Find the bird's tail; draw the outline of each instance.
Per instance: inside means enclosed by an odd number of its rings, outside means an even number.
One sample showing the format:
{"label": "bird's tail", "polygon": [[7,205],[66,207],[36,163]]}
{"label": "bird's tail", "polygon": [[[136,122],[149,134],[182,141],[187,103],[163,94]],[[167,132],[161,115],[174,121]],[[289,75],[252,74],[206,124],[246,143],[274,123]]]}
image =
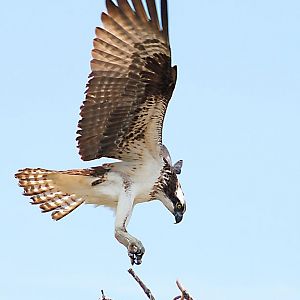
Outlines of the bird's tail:
{"label": "bird's tail", "polygon": [[33,206],[38,204],[43,213],[52,211],[51,215],[54,220],[58,220],[67,215],[83,203],[84,199],[76,194],[71,192],[79,181],[82,175],[89,175],[82,172],[85,170],[73,170],[73,174],[71,171],[53,171],[39,168],[33,169],[28,168],[17,171],[19,172],[14,175],[19,181],[19,186],[24,187],[24,195],[31,196]]}

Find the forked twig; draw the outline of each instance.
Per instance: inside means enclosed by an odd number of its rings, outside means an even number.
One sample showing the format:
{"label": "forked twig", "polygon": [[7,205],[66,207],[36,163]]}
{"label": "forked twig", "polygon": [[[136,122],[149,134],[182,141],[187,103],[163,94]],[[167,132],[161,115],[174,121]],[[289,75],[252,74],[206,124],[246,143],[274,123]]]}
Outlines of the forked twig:
{"label": "forked twig", "polygon": [[[101,299],[104,300],[113,300],[105,296],[104,292],[105,291],[101,290],[102,298]],[[99,299],[100,300],[100,297]]]}
{"label": "forked twig", "polygon": [[184,300],[193,300],[193,299],[183,286],[181,284],[177,279],[176,282],[176,283],[178,287],[182,294],[180,296],[176,296],[173,300],[178,300],[178,299],[182,300],[186,299]]}
{"label": "forked twig", "polygon": [[133,270],[134,269],[129,269],[128,271],[131,276],[132,274],[132,276],[137,282],[143,290],[147,296],[150,300],[155,300],[154,296],[153,296],[151,291],[150,290],[135,273]]}

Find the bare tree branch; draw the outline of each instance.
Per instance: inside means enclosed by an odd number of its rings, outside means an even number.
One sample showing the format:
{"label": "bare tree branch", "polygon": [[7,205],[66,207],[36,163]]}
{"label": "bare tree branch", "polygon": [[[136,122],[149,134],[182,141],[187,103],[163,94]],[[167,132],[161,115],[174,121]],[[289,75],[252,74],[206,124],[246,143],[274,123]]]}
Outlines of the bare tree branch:
{"label": "bare tree branch", "polygon": [[150,300],[155,300],[155,299],[150,290],[135,273],[133,270],[134,269],[129,269],[128,271],[131,276],[132,274],[132,276],[137,282],[143,290],[147,296]]}
{"label": "bare tree branch", "polygon": [[[153,296],[151,291],[143,282],[135,273],[133,270],[134,269],[129,269],[128,272],[135,280],[140,286],[143,290],[144,292],[150,300],[155,300],[154,296]],[[192,296],[190,295],[178,280],[177,279],[176,283],[181,293],[182,294],[172,299],[174,300],[193,300]],[[102,297],[98,299],[105,300],[113,300],[107,297],[106,297],[103,290],[101,290]]]}

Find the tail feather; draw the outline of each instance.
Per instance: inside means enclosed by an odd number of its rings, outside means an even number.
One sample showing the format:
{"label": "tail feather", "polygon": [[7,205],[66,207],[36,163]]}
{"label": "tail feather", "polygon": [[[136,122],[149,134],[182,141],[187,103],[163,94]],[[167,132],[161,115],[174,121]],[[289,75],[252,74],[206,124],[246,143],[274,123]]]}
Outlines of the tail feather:
{"label": "tail feather", "polygon": [[[54,179],[57,174],[61,175],[70,176],[58,171],[53,171],[39,168],[35,169],[25,168],[27,169],[19,170],[15,176],[19,181],[19,185],[24,188],[24,195],[31,196],[31,203],[39,206],[43,213],[52,211],[51,215],[53,220],[58,220],[62,218],[67,215],[79,206],[84,202],[83,198],[73,193],[67,193],[61,189],[62,184],[57,184]],[[74,171],[74,175],[77,175]]]}

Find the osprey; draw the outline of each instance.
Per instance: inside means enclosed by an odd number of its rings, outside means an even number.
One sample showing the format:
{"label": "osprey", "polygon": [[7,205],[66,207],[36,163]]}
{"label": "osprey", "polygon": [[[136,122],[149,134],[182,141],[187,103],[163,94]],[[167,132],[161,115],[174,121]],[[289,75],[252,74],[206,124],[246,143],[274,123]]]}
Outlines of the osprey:
{"label": "osprey", "polygon": [[145,250],[141,242],[127,232],[126,228],[129,222],[133,208],[136,204],[159,199],[174,216],[176,224],[180,222],[186,209],[184,197],[177,175],[181,172],[182,160],[173,165],[168,150],[162,143],[162,127],[167,107],[175,86],[177,74],[176,66],[171,67],[171,54],[168,31],[168,23],[167,0],[161,0],[161,15],[159,20],[155,0],[147,0],[145,8],[141,0],[132,0],[132,6],[125,0],[118,0],[116,5],[110,0],[106,1],[107,12],[101,15],[104,28],[97,28],[92,51],[91,71],[87,85],[86,97],[81,108],[77,142],[82,160],[87,161],[105,157],[118,159],[119,161],[87,169],[78,169],[63,171],[56,171],[37,168],[33,169],[29,168],[19,170],[15,176],[19,181],[19,185],[24,188],[24,195],[31,196],[32,204],[39,205],[43,213],[52,211],[52,218],[57,221],[67,215],[83,203],[107,206],[115,210],[115,238],[126,247],[132,264],[140,264]]}

